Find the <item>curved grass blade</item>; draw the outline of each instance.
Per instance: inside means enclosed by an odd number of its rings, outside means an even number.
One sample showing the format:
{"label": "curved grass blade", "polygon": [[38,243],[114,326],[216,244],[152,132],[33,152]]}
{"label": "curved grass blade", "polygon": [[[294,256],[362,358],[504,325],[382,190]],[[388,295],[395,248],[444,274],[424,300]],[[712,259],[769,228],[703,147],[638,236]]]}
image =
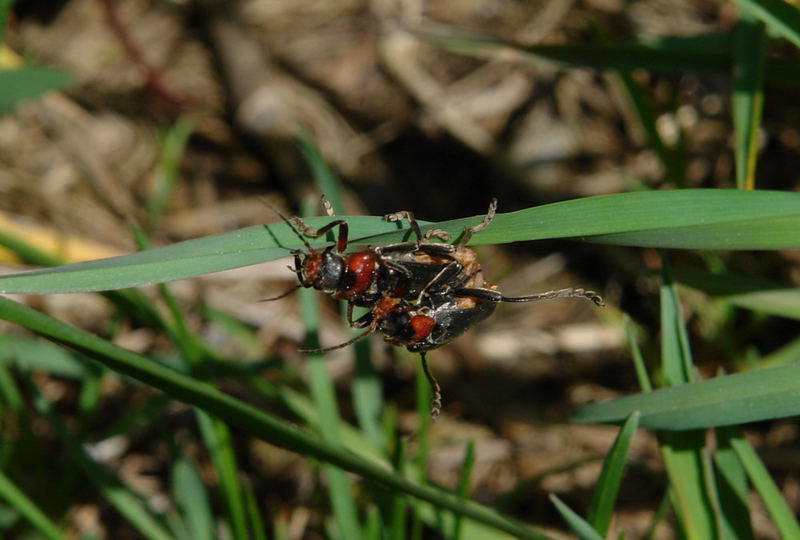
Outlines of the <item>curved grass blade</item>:
{"label": "curved grass blade", "polygon": [[751,13],[763,21],[773,30],[779,35],[792,42],[795,46],[800,47],[800,10],[792,4],[779,0],[736,0],[736,3],[746,12]]}
{"label": "curved grass blade", "polygon": [[656,390],[646,394],[638,394],[581,408],[574,414],[573,419],[581,422],[604,423],[620,423],[633,411],[641,411],[641,427],[664,430],[684,430],[733,425],[769,419],[800,415],[800,401],[796,398],[800,393],[800,366],[793,365],[719,377],[699,382]]}
{"label": "curved grass blade", "polygon": [[430,486],[424,486],[393,473],[388,467],[364,459],[337,446],[332,445],[269,414],[221,392],[208,384],[191,378],[135,353],[118,347],[87,332],[82,331],[6,298],[0,297],[0,318],[22,326],[47,338],[79,350],[109,368],[159,389],[174,398],[200,408],[228,423],[234,425],[256,437],[286,449],[327,462],[430,503],[441,509],[448,510],[508,533],[515,537],[538,540],[548,537],[535,528],[504,517],[493,510]]}
{"label": "curved grass blade", "polygon": [[587,514],[587,520],[596,531],[603,537],[607,536],[608,530],[624,468],[630,442],[638,426],[640,413],[634,411],[628,418],[618,434],[610,450],[604,460],[600,475],[597,482]]}
{"label": "curved grass blade", "polygon": [[[473,244],[502,243],[559,238],[632,246],[696,249],[800,249],[800,193],[769,191],[711,190],[678,190],[657,192],[638,192],[600,196],[561,202],[498,215],[487,229],[475,235]],[[128,287],[185,278],[279,258],[300,247],[298,240],[284,222],[189,241],[119,257],[0,277],[0,293],[40,293],[94,291]],[[405,240],[410,231],[376,217],[360,216],[347,217],[354,244],[363,243],[382,244]],[[438,227],[457,237],[467,227],[479,221],[482,216],[461,219],[428,225],[422,229]],[[311,226],[318,227],[330,222],[329,217],[307,219]]]}
{"label": "curved grass blade", "polygon": [[31,524],[42,536],[51,540],[64,540],[67,538],[61,534],[57,526],[37,507],[35,503],[28,498],[1,470],[0,472],[0,499],[4,500]]}

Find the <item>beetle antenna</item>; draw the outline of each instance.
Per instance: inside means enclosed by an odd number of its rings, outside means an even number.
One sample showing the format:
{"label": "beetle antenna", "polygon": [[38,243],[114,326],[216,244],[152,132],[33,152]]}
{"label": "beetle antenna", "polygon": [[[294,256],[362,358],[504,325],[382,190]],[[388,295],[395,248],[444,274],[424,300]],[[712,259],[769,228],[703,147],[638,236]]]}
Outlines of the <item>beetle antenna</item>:
{"label": "beetle antenna", "polygon": [[430,385],[432,395],[431,402],[431,418],[434,423],[441,413],[442,401],[442,397],[440,385],[429,369],[426,358],[426,352],[420,352],[423,371]]}
{"label": "beetle antenna", "polygon": [[305,353],[317,353],[328,352],[349,346],[365,337],[374,332],[374,328],[370,327],[364,332],[343,343],[334,346],[322,348],[310,349],[304,349],[302,348],[298,351]]}
{"label": "beetle antenna", "polygon": [[259,197],[260,201],[267,206],[277,214],[289,227],[294,233],[301,241],[304,245],[308,251],[314,251],[308,242],[300,233],[294,226],[289,218],[284,215],[273,205],[267,200],[263,197]]}
{"label": "beetle antenna", "polygon": [[259,302],[266,302],[278,300],[283,298],[289,295],[301,287],[300,283],[281,294],[277,296],[269,298],[259,300]]}
{"label": "beetle antenna", "polygon": [[519,297],[508,297],[502,296],[500,301],[505,302],[530,302],[557,298],[578,297],[586,298],[596,304],[597,306],[604,307],[605,305],[600,295],[591,290],[587,291],[581,288],[565,288],[567,289],[553,290],[529,296]]}

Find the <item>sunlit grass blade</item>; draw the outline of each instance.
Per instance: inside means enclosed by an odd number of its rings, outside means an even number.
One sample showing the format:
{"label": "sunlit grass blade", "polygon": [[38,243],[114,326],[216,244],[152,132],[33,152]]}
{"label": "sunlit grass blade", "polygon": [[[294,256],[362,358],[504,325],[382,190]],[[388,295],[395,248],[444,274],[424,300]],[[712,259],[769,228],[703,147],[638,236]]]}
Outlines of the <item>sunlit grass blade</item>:
{"label": "sunlit grass blade", "polygon": [[[639,192],[599,196],[561,202],[498,215],[487,229],[475,235],[473,244],[502,243],[554,238],[563,238],[621,245],[697,249],[787,249],[800,248],[800,193],[768,191],[712,190],[679,190],[675,191]],[[92,291],[174,280],[266,261],[287,255],[290,249],[301,247],[296,237],[283,222],[185,242],[120,257],[0,277],[0,292],[37,293]],[[397,224],[390,224],[377,217],[346,216],[355,245],[362,241],[378,244],[400,241],[408,237],[408,229],[397,231]],[[426,225],[441,228],[456,237],[481,216]],[[307,219],[308,224],[317,227],[329,222],[329,217]]]}
{"label": "sunlit grass blade", "polygon": [[214,518],[205,487],[194,464],[186,458],[180,456],[172,463],[171,479],[172,495],[188,528],[189,538],[197,540],[214,540]]}
{"label": "sunlit grass blade", "polygon": [[735,0],[742,10],[753,14],[767,24],[774,32],[792,42],[795,46],[800,47],[800,10],[793,4],[779,0]]}
{"label": "sunlit grass blade", "polygon": [[675,280],[682,284],[721,298],[735,306],[767,314],[796,319],[800,319],[800,289],[792,286],[754,277],[728,274],[714,274],[700,270],[684,269],[676,272]]}
{"label": "sunlit grass blade", "polygon": [[103,496],[143,537],[153,540],[168,540],[172,537],[163,526],[146,507],[140,498],[130,491],[118,478],[95,462],[86,452],[79,441],[68,429],[61,419],[55,414],[50,404],[35,388],[31,382],[29,387],[34,395],[33,401],[36,408],[48,421],[55,431],[70,457],[71,462],[80,467],[83,472],[94,484]]}
{"label": "sunlit grass blade", "polygon": [[87,332],[82,331],[6,298],[0,296],[0,318],[29,329],[50,339],[79,350],[109,368],[166,392],[172,397],[198,407],[228,423],[248,432],[253,436],[289,450],[330,463],[430,503],[441,509],[452,511],[520,538],[538,539],[547,537],[536,529],[502,516],[495,511],[430,486],[424,486],[393,473],[386,467],[365,459],[340,447],[328,444],[317,437],[258,409],[217,390],[210,385],[191,378],[142,356],[118,347]]}
{"label": "sunlit grass blade", "polygon": [[67,537],[62,535],[56,524],[52,522],[42,510],[38,508],[34,502],[30,499],[0,470],[0,500],[4,501],[21,515],[35,529],[44,537],[51,540],[65,540]]}
{"label": "sunlit grass blade", "polygon": [[585,520],[572,510],[555,495],[551,493],[550,499],[567,524],[577,536],[580,540],[603,540],[603,537],[594,529],[590,523]]}
{"label": "sunlit grass blade", "polygon": [[751,482],[754,486],[778,530],[781,538],[800,538],[800,527],[792,511],[788,506],[781,492],[775,484],[766,468],[749,443],[741,437],[731,437],[730,443],[744,467]]}
{"label": "sunlit grass blade", "polygon": [[674,387],[659,389],[649,393],[629,396],[579,409],[572,418],[584,422],[609,423],[620,423],[634,410],[642,412],[640,427],[664,430],[683,430],[732,425],[777,418],[800,415],[800,404],[796,398],[800,391],[800,366],[787,366],[718,377],[703,381]]}
{"label": "sunlit grass blade", "polygon": [[731,445],[731,439],[740,437],[736,428],[727,427],[716,429],[717,446],[714,455],[714,462],[718,474],[716,475],[721,508],[722,526],[725,537],[745,540],[754,539],[753,529],[750,520],[750,505],[748,499],[748,486],[746,473]]}
{"label": "sunlit grass blade", "polygon": [[758,145],[758,133],[761,123],[764,94],[766,32],[763,23],[743,12],[733,33],[733,71],[732,75],[734,90],[732,98],[732,108],[735,138],[735,146],[736,180],[738,189],[755,189],[755,174]]}
{"label": "sunlit grass blade", "polygon": [[640,415],[638,412],[632,412],[620,430],[612,446],[604,460],[600,475],[596,484],[587,514],[587,520],[598,533],[603,536],[607,535],[628,452],[630,442],[637,428]]}

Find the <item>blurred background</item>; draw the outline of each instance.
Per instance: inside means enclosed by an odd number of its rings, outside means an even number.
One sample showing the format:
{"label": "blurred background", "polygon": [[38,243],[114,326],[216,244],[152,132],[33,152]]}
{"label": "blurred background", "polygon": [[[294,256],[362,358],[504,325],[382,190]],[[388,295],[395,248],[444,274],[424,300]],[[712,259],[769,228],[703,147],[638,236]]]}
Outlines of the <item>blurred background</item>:
{"label": "blurred background", "polygon": [[[691,0],[468,0],[247,0],[232,2],[208,0],[28,0],[17,2],[9,13],[0,62],[6,69],[24,62],[53,68],[70,77],[61,90],[11,105],[0,117],[0,228],[69,263],[135,251],[131,223],[144,229],[156,246],[278,220],[259,197],[296,216],[320,197],[307,158],[311,146],[341,179],[345,213],[379,215],[405,209],[430,222],[483,214],[494,196],[502,213],[573,198],[637,190],[735,187],[730,76],[725,70],[660,74],[638,69],[628,72],[564,66],[520,54],[520,48],[592,45],[729,32],[740,14],[734,2]],[[446,487],[456,487],[466,440],[474,440],[476,465],[470,488],[472,498],[558,533],[565,528],[546,498],[553,491],[575,508],[584,508],[617,428],[569,424],[569,414],[582,404],[639,391],[621,323],[623,312],[633,317],[646,357],[658,358],[658,255],[654,250],[548,241],[479,247],[484,273],[508,295],[519,296],[567,286],[600,291],[609,307],[601,311],[578,299],[500,307],[492,318],[429,357],[444,391],[445,411],[430,433],[428,475]],[[282,260],[170,284],[193,331],[228,357],[259,365],[259,376],[304,387],[303,328],[296,295],[269,304],[256,301],[286,291],[296,280]],[[79,422],[100,458],[155,509],[168,511],[168,477],[177,444],[210,490],[217,482],[188,407],[172,402],[129,429],[113,427],[127,412],[147,408],[155,393],[114,378],[103,378],[92,419],[80,419],[81,378],[34,370],[33,381],[70,421]],[[319,500],[318,468],[299,456],[233,433],[240,474],[249,480],[266,517],[291,524],[296,538],[323,538],[325,503]],[[698,292],[686,289],[683,295],[696,363],[705,376],[739,367],[790,342],[799,330],[797,322],[738,312]],[[74,537],[135,538],[138,532],[72,474],[58,449],[50,457],[48,477],[24,470],[59,444],[43,425],[36,453],[18,461],[17,478],[52,512],[61,516]],[[800,104],[790,83],[766,86],[756,186],[767,189],[796,190],[800,179]],[[164,335],[121,316],[99,295],[73,294],[14,298],[147,355],[169,354],[172,346]],[[662,502],[664,483],[655,436],[642,432],[634,438],[614,525],[635,539],[645,534]],[[414,445],[417,358],[372,339],[371,350],[401,430]],[[796,424],[788,420],[756,424],[749,433],[793,509],[800,507]],[[710,269],[721,267],[795,284],[797,253],[673,253],[673,264]],[[353,373],[352,354],[346,349],[329,355],[344,419],[353,420],[349,394]],[[324,344],[347,340],[336,303],[321,296]],[[27,268],[11,251],[2,251],[0,272]],[[258,400],[238,382],[217,384],[244,399]],[[768,51],[778,58],[796,58],[796,51],[777,42]],[[755,517],[759,538],[776,537],[771,524]],[[655,529],[654,538],[673,538],[669,517]],[[19,426],[5,422],[2,437],[14,437]],[[0,321],[0,331],[15,336],[20,331]],[[153,287],[143,291],[160,305]]]}

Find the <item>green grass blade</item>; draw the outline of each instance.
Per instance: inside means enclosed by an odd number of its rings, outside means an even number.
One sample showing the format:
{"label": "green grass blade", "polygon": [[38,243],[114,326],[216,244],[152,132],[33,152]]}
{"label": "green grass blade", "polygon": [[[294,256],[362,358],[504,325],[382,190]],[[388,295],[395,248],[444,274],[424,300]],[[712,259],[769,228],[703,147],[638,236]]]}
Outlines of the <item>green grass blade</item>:
{"label": "green grass blade", "polygon": [[729,274],[716,274],[699,270],[686,269],[675,272],[677,282],[721,298],[736,306],[766,314],[796,319],[800,319],[800,290],[795,287],[753,277]]}
{"label": "green grass blade", "polygon": [[748,442],[740,437],[731,438],[730,443],[745,469],[751,482],[754,486],[778,530],[781,538],[800,538],[800,527],[792,511],[788,506],[781,492],[775,484],[764,465]]}
{"label": "green grass blade", "polygon": [[8,19],[8,14],[13,6],[14,0],[0,0],[0,44],[2,43],[4,34],[6,27]]}
{"label": "green grass blade", "polygon": [[766,60],[765,51],[767,38],[765,28],[763,23],[743,13],[733,33],[733,71],[732,76],[734,89],[732,99],[732,106],[735,140],[736,181],[738,188],[751,190],[755,188],[756,157],[758,148],[758,133],[761,123],[764,95],[764,81]]}
{"label": "green grass blade", "polygon": [[61,534],[57,526],[37,507],[35,503],[28,498],[1,470],[0,473],[0,500],[3,500],[14,509],[26,520],[44,537],[53,540],[65,540],[66,537]]}
{"label": "green grass blade", "polygon": [[[497,215],[491,226],[476,235],[472,244],[503,243],[554,238],[566,238],[619,245],[701,249],[791,249],[800,247],[800,193],[768,191],[712,190],[678,190],[670,191],[625,193],[573,200]],[[127,287],[184,278],[270,260],[287,255],[290,249],[298,248],[298,240],[283,222],[180,243],[120,257],[0,277],[0,293],[39,293],[92,291]],[[355,216],[347,217],[354,243],[365,242],[379,244],[399,241],[407,237],[408,230],[397,231],[397,225],[385,222],[379,217]],[[468,226],[476,223],[478,216],[429,225],[423,228],[439,227],[456,237]],[[329,222],[329,217],[307,219],[309,225],[317,227]]]}
{"label": "green grass blade", "polygon": [[643,392],[650,392],[652,387],[644,360],[632,322],[629,316],[625,315],[625,327],[628,343],[631,350],[632,358],[639,385]]}
{"label": "green grass blade", "polygon": [[636,82],[629,72],[620,71],[618,75],[628,95],[646,136],[646,141],[656,154],[665,170],[667,178],[680,188],[686,187],[686,168],[685,157],[680,149],[682,143],[680,138],[677,146],[672,147],[665,142],[656,126],[656,114],[650,101],[649,95],[645,91],[640,84]]}
{"label": "green grass blade", "polygon": [[733,425],[769,419],[800,415],[800,405],[796,397],[800,392],[800,366],[784,366],[719,377],[686,385],[659,389],[646,394],[638,394],[584,407],[578,410],[573,417],[576,421],[599,423],[620,423],[633,411],[641,411],[641,427],[663,430],[684,430]]}
{"label": "green grass blade", "polygon": [[737,429],[728,427],[716,429],[717,446],[714,456],[714,462],[718,472],[717,477],[718,491],[721,505],[722,527],[726,538],[734,538],[742,540],[749,540],[754,539],[753,529],[750,520],[747,475],[743,467],[731,445],[731,440],[740,437]]}
{"label": "green grass blade", "polygon": [[56,376],[79,379],[85,376],[88,370],[86,364],[88,358],[80,358],[73,353],[51,343],[27,337],[8,335],[0,335],[0,364],[11,365],[22,371],[40,370]]}
{"label": "green grass blade", "polygon": [[[469,441],[466,445],[464,458],[461,469],[459,473],[459,480],[456,492],[462,499],[467,500],[469,497],[469,491],[470,481],[475,461],[475,449],[473,441]],[[460,515],[455,515],[451,537],[455,540],[460,540],[463,530],[463,521]]]}
{"label": "green grass blade", "polygon": [[147,231],[153,231],[164,213],[171,198],[178,176],[178,169],[185,150],[194,128],[194,118],[183,115],[164,133],[161,142],[160,154],[155,176],[155,186],[147,201]]}
{"label": "green grass blade", "polygon": [[95,485],[102,495],[126,520],[132,524],[143,537],[153,540],[168,540],[172,537],[148,510],[139,497],[130,491],[118,478],[95,462],[86,452],[81,443],[68,429],[52,409],[50,404],[35,388],[32,383],[28,386],[34,395],[34,404],[36,408],[48,421],[54,429],[70,457],[71,461],[81,468],[86,475]]}
{"label": "green grass blade", "polygon": [[217,390],[208,384],[193,379],[142,356],[118,347],[87,332],[82,331],[6,298],[0,296],[0,318],[27,328],[50,339],[79,350],[109,368],[166,392],[172,397],[202,409],[226,422],[274,445],[330,463],[430,503],[442,509],[452,511],[520,538],[538,539],[546,537],[541,531],[500,515],[495,511],[470,501],[465,502],[454,495],[433,487],[421,485],[389,471],[386,467],[320,440],[319,438],[273,416]]}
{"label": "green grass blade", "polygon": [[792,4],[779,0],[736,0],[736,2],[746,13],[751,13],[763,21],[777,34],[792,42],[795,46],[800,47],[800,10]]}
{"label": "green grass blade", "polygon": [[212,417],[202,410],[195,410],[198,425],[216,473],[220,491],[219,498],[224,508],[231,534],[234,539],[241,540],[247,540],[249,535],[242,489],[240,483],[235,453],[229,428],[222,420]]}
{"label": "green grass blade", "polygon": [[[324,354],[309,354],[307,358],[311,395],[317,409],[320,421],[318,428],[324,441],[340,447],[342,443],[339,433],[339,425],[341,424],[334,386],[329,375]],[[329,465],[325,467],[328,480],[328,491],[339,535],[343,538],[351,538],[356,539],[361,537],[357,513],[348,478],[341,469]],[[305,348],[319,348],[316,291],[309,289],[299,290],[302,316],[306,329]]]}
{"label": "green grass blade", "polygon": [[660,292],[662,347],[662,363],[666,385],[675,386],[687,383],[693,380],[694,376],[691,352],[689,348],[686,330],[681,312],[680,303],[673,284],[667,257],[662,252],[661,256],[662,266],[662,283]]}
{"label": "green grass blade", "polygon": [[638,412],[632,412],[620,430],[610,450],[604,460],[602,469],[593,493],[592,499],[587,514],[587,520],[600,535],[607,536],[608,531],[627,456],[630,442],[637,428],[640,415]]}
{"label": "green grass blade", "polygon": [[50,68],[33,66],[24,66],[13,70],[0,70],[0,111],[11,111],[23,100],[36,98],[48,91],[66,87],[72,82],[73,78],[70,74]]}
{"label": "green grass blade", "polygon": [[549,498],[556,508],[559,513],[570,528],[575,532],[579,539],[584,540],[603,540],[603,538],[592,526],[592,525],[582,518],[564,503],[554,494],[550,494]]}
{"label": "green grass blade", "polygon": [[192,462],[183,457],[177,457],[172,466],[172,490],[173,498],[181,514],[187,525],[189,537],[196,540],[214,540],[214,518],[205,487],[196,468]]}
{"label": "green grass blade", "polygon": [[253,540],[267,540],[266,530],[256,496],[250,481],[245,479],[241,482],[244,489],[244,496],[248,518],[251,526],[252,536]]}

